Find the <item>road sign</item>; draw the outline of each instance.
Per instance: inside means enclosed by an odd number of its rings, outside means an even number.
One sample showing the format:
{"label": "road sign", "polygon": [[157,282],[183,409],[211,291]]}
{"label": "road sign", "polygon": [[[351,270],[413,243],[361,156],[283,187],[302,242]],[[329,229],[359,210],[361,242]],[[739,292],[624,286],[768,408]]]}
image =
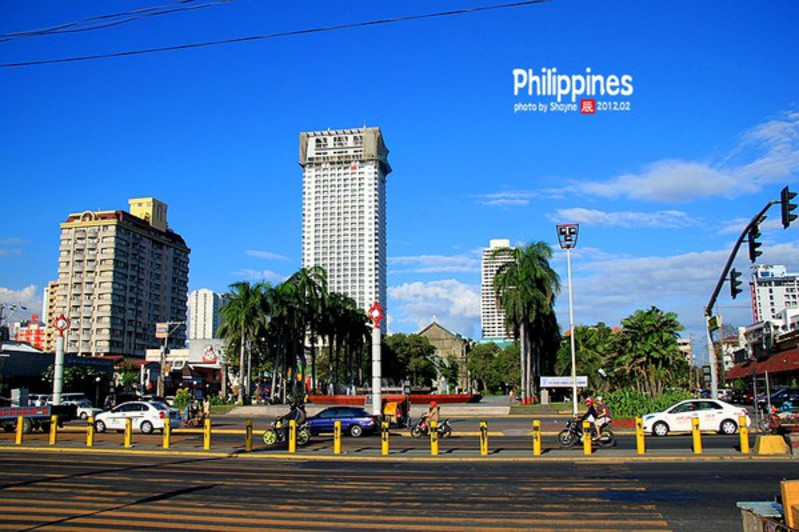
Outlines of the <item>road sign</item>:
{"label": "road sign", "polygon": [[[554,377],[546,377],[542,376],[540,379],[540,386],[543,388],[567,388],[572,387],[572,377],[568,376]],[[586,388],[588,384],[588,380],[587,376],[577,376],[576,379],[578,387]]]}
{"label": "road sign", "polygon": [[158,339],[163,339],[168,338],[169,332],[169,322],[163,322],[161,323],[156,323],[155,326],[156,327],[155,336]]}
{"label": "road sign", "polygon": [[708,327],[711,332],[720,329],[722,326],[722,315],[716,315],[708,318]]}

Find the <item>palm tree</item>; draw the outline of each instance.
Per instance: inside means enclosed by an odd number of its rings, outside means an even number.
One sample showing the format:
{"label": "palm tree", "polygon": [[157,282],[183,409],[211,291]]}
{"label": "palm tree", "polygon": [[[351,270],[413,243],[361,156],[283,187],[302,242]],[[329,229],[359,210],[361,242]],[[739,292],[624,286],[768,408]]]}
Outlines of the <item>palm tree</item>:
{"label": "palm tree", "polygon": [[615,372],[621,376],[628,384],[651,396],[656,396],[662,393],[667,383],[671,382],[675,384],[685,377],[688,367],[687,362],[681,353],[677,344],[678,334],[683,328],[674,313],[670,312],[665,313],[656,307],[652,307],[648,310],[639,310],[622,321],[623,330],[616,338],[616,347]]}
{"label": "palm tree", "polygon": [[557,337],[557,324],[554,313],[554,300],[560,289],[559,277],[549,264],[552,254],[551,248],[546,243],[538,241],[525,247],[501,248],[493,252],[495,257],[511,257],[510,261],[501,265],[494,276],[494,289],[500,304],[504,311],[508,327],[520,343],[521,387],[521,402],[526,405],[537,390],[538,378],[541,374],[542,364],[542,351],[552,349],[552,339]]}
{"label": "palm tree", "polygon": [[310,268],[302,268],[289,278],[287,282],[294,283],[297,289],[305,330],[310,344],[311,366],[311,384],[312,390],[316,390],[316,349],[322,320],[326,310],[326,301],[328,296],[327,273],[321,266],[314,266]]}
{"label": "palm tree", "polygon": [[239,365],[239,385],[238,401],[243,404],[245,396],[249,394],[249,382],[246,378],[247,374],[245,370],[245,346],[252,341],[258,331],[261,312],[260,306],[263,300],[263,293],[268,288],[268,284],[262,282],[251,284],[245,281],[233,283],[229,287],[229,292],[223,296],[225,302],[220,312],[222,321],[219,331],[219,335],[227,340],[229,347],[238,343],[240,348]]}

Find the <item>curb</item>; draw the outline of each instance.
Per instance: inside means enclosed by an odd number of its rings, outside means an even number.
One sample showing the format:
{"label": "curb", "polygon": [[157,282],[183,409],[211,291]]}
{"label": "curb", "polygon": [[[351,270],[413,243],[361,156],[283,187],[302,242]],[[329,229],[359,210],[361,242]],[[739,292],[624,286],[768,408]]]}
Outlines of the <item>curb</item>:
{"label": "curb", "polygon": [[344,454],[328,455],[290,454],[286,452],[267,454],[249,453],[242,451],[221,452],[217,451],[182,451],[147,449],[118,449],[51,447],[14,447],[0,446],[0,452],[61,453],[110,455],[138,455],[170,457],[219,458],[232,458],[250,460],[315,461],[385,462],[390,461],[415,462],[481,462],[492,461],[534,463],[556,462],[561,463],[590,463],[594,464],[621,463],[662,463],[732,461],[738,462],[747,461],[793,461],[792,455],[703,455],[677,456],[673,455],[655,456],[576,456],[548,457],[536,456],[516,457],[486,456],[462,457],[420,456],[356,456]]}

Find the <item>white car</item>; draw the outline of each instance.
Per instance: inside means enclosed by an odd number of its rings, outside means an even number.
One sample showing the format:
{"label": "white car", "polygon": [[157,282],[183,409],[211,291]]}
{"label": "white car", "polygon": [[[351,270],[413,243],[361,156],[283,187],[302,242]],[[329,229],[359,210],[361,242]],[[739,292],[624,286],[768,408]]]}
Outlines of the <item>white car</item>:
{"label": "white car", "polygon": [[[91,401],[82,393],[64,393],[61,397],[61,405],[76,406],[76,415],[81,419],[86,419],[102,412],[102,409],[93,407]],[[46,396],[45,404],[49,405],[53,404],[53,396],[51,395]]]}
{"label": "white car", "polygon": [[738,429],[739,419],[743,415],[746,420],[746,426],[750,426],[750,418],[746,409],[719,400],[707,399],[693,399],[680,402],[661,412],[648,414],[643,417],[644,432],[658,436],[665,436],[670,432],[690,432],[692,428],[692,418],[698,418],[700,431],[715,431],[725,434],[735,434]]}
{"label": "white car", "polygon": [[176,428],[180,426],[181,416],[179,410],[171,409],[162,402],[134,401],[121,404],[109,411],[101,413],[95,416],[95,428],[98,433],[107,430],[124,430],[127,418],[132,419],[132,428],[146,434],[151,433],[155,430],[164,430],[164,419],[169,418],[171,427]]}

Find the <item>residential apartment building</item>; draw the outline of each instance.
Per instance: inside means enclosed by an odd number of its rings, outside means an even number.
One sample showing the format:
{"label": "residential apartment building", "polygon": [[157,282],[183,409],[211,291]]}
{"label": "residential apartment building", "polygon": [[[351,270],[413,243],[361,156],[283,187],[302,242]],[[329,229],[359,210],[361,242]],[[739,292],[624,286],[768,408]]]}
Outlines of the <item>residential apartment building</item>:
{"label": "residential apartment building", "polygon": [[[87,355],[118,354],[144,357],[146,348],[156,348],[161,344],[155,337],[155,323],[171,321],[185,321],[186,314],[189,258],[190,251],[182,237],[167,227],[167,205],[153,198],[135,198],[129,200],[129,212],[119,210],[91,211],[70,214],[61,226],[59,265],[54,310],[55,316],[64,313],[71,321],[66,337],[65,352]],[[182,347],[185,343],[185,329],[181,328],[170,336],[170,345]]]}
{"label": "residential apartment building", "polygon": [[14,324],[14,341],[28,344],[40,350],[44,350],[46,341],[46,336],[45,325],[39,319],[39,315],[33,314],[30,320],[19,322]]}
{"label": "residential apartment building", "polygon": [[50,281],[44,290],[43,307],[43,319],[45,326],[45,337],[44,352],[55,352],[55,341],[57,332],[53,324],[57,315],[55,310],[56,306],[58,283],[57,281]]}
{"label": "residential apartment building", "polygon": [[300,133],[299,163],[303,169],[303,216],[302,267],[322,266],[327,272],[329,290],[345,294],[353,298],[361,309],[367,310],[375,300],[387,308],[386,271],[386,179],[392,170],[388,162],[388,153],[380,129],[364,127],[360,129],[332,130]]}
{"label": "residential apartment building", "polygon": [[750,285],[751,291],[753,314],[753,322],[775,320],[783,310],[799,308],[799,273],[788,273],[784,265],[761,265],[753,268],[753,273]]}
{"label": "residential apartment building", "polygon": [[217,338],[216,333],[220,325],[220,311],[222,304],[222,296],[208,289],[199,289],[190,293],[189,298],[189,340]]}
{"label": "residential apartment building", "polygon": [[[510,249],[510,241],[506,239],[492,239],[489,243],[489,247],[484,249],[482,257],[481,272],[481,316],[482,340],[504,342],[511,339],[511,334],[508,333],[505,322],[505,314],[503,309],[497,306],[498,300],[493,286],[495,274],[503,264],[513,261]],[[504,249],[508,252],[500,251]]]}

